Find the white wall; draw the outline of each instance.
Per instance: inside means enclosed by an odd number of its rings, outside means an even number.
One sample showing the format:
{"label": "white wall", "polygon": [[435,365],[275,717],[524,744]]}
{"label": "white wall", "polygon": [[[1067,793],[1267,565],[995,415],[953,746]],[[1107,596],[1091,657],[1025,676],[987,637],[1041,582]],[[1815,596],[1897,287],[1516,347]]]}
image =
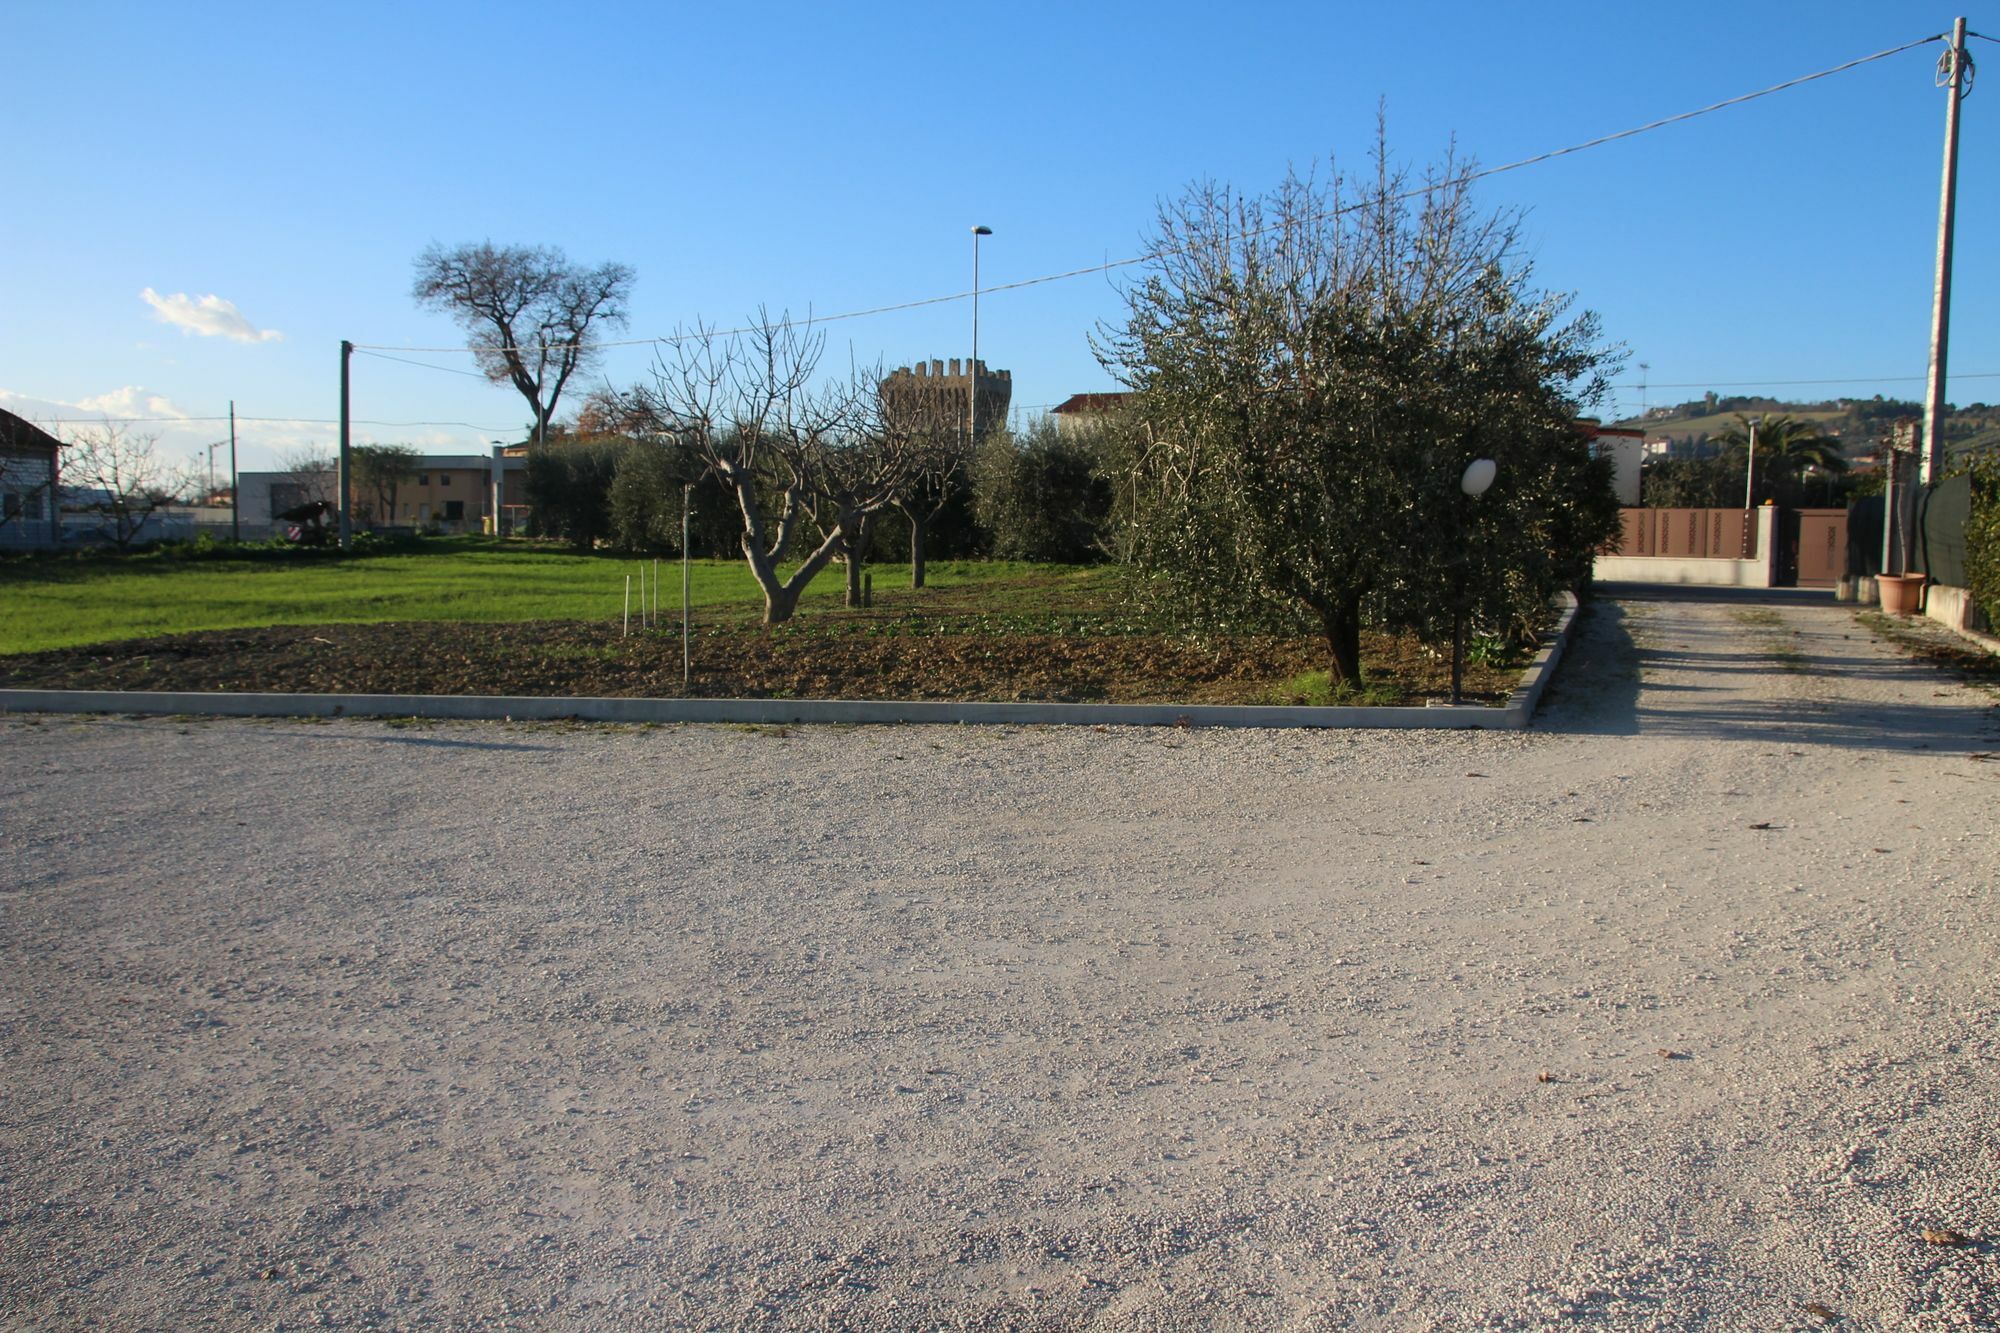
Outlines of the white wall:
{"label": "white wall", "polygon": [[1611,460],[1613,467],[1613,489],[1622,507],[1638,507],[1641,503],[1641,468],[1644,456],[1644,440],[1640,438],[1611,435],[1599,435],[1593,441],[1593,454]]}
{"label": "white wall", "polygon": [[1777,507],[1766,505],[1757,509],[1758,557],[1747,560],[1709,557],[1625,556],[1598,554],[1594,560],[1594,579],[1601,581],[1680,585],[1749,587],[1767,588],[1775,585]]}

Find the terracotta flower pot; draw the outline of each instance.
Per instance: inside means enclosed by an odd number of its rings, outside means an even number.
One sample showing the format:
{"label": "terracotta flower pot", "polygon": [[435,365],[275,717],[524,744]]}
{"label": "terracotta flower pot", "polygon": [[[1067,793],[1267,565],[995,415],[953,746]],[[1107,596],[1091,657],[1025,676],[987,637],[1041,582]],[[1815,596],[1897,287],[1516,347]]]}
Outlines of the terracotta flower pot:
{"label": "terracotta flower pot", "polygon": [[1905,616],[1917,614],[1927,576],[1920,574],[1882,575],[1876,577],[1879,598],[1882,611],[1886,614]]}

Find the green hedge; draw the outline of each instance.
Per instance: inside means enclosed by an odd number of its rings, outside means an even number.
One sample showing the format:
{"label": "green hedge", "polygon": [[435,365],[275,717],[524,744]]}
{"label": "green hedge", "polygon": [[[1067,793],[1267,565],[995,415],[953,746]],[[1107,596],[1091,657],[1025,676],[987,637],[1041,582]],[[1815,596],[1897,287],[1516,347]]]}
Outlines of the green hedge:
{"label": "green hedge", "polygon": [[1989,455],[1973,465],[1970,471],[1971,489],[1970,513],[1964,528],[1965,542],[1964,560],[1968,586],[1991,624],[2000,626],[2000,457]]}

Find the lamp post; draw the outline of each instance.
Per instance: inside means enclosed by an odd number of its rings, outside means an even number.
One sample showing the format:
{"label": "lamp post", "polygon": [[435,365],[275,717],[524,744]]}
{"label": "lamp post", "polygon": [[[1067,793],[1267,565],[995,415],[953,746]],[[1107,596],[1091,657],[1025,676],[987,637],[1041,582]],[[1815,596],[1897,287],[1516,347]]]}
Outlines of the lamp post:
{"label": "lamp post", "polygon": [[[1454,591],[1453,650],[1451,663],[1450,702],[1454,706],[1462,703],[1462,681],[1464,654],[1465,583],[1464,566],[1466,551],[1462,544],[1460,554],[1460,571],[1459,586]],[[1497,462],[1488,458],[1479,458],[1468,464],[1461,477],[1460,490],[1466,498],[1465,509],[1469,520],[1471,504],[1491,486],[1497,473]],[[1472,536],[1472,525],[1469,521],[1461,525],[1460,541],[1469,546]]]}
{"label": "lamp post", "polygon": [[1748,418],[1749,433],[1746,472],[1746,489],[1745,510],[1754,508],[1753,492],[1754,480],[1754,468],[1757,434],[1761,420],[1761,416],[1752,416]]}
{"label": "lamp post", "polygon": [[971,229],[973,242],[972,351],[971,363],[968,369],[969,391],[968,433],[967,448],[977,442],[978,317],[980,284],[979,269],[980,238],[994,234],[992,229],[984,225],[974,225]]}

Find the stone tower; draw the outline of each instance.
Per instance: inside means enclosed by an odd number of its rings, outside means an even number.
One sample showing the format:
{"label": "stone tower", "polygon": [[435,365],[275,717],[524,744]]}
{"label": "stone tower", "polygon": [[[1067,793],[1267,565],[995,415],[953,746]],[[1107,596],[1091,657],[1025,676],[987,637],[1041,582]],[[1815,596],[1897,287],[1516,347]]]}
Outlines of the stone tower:
{"label": "stone tower", "polygon": [[983,360],[975,368],[969,359],[935,359],[895,370],[882,381],[880,391],[885,416],[907,424],[934,424],[963,434],[968,428],[973,395],[977,394],[977,427],[980,436],[1005,423],[1011,402],[1011,370],[989,370]]}

